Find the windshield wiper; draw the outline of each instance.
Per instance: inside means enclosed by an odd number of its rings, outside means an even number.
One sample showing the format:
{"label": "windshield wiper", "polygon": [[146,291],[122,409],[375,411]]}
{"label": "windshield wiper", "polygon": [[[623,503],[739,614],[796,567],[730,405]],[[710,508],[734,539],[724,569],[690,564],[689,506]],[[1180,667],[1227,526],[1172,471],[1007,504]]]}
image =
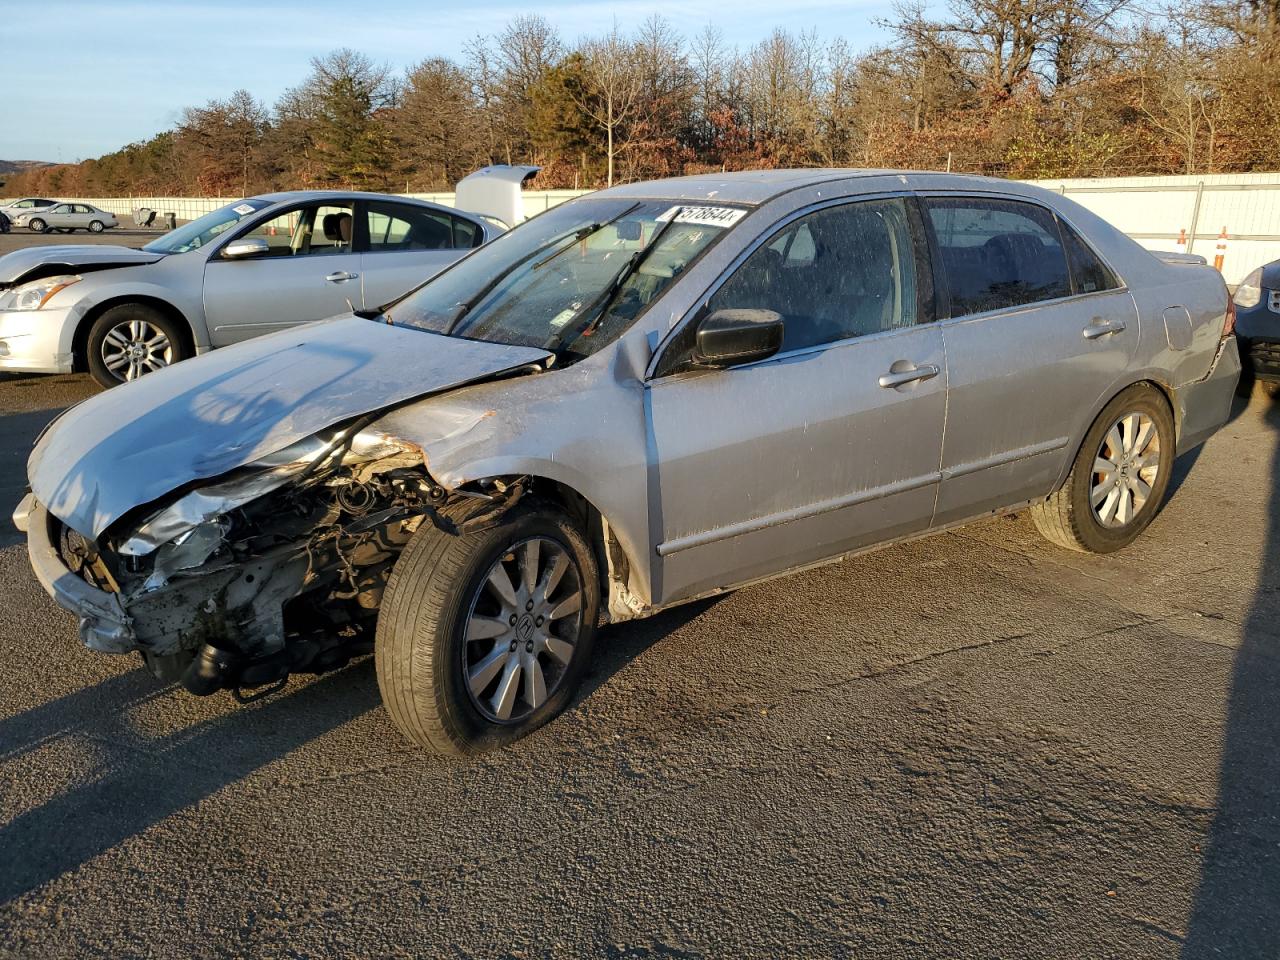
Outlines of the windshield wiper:
{"label": "windshield wiper", "polygon": [[[497,285],[522,266],[553,247],[568,240],[578,243],[637,209],[641,204],[637,202],[608,220],[589,224],[553,238],[519,259],[500,272],[474,295],[467,300],[457,305],[449,318],[446,330],[446,335],[452,335],[458,323],[486,297]],[[536,264],[535,268],[543,265],[566,250],[573,248],[571,242]]]}
{"label": "windshield wiper", "polygon": [[[583,318],[591,317],[573,337],[591,336],[602,322],[624,285],[635,273],[647,258],[657,247],[663,236],[683,210],[677,207],[644,247],[632,254],[600,293],[566,322],[566,327]],[[554,337],[546,347],[551,350],[557,339],[564,343],[564,338]]]}

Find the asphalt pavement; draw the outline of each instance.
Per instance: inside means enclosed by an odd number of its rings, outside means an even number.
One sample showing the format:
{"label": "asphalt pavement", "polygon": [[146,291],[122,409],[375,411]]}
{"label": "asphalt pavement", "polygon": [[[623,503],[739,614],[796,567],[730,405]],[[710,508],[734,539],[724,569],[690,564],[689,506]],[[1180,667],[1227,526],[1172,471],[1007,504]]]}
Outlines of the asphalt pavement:
{"label": "asphalt pavement", "polygon": [[[1280,523],[1280,407],[1258,394],[1200,451],[1179,461],[1169,502],[1132,548],[1104,558],[1064,552],[1039,539],[1028,517],[996,519],[603,631],[585,691],[562,718],[505,752],[463,763],[425,756],[400,739],[381,709],[371,661],[319,678],[293,680],[282,694],[244,708],[224,694],[200,700],[150,679],[134,659],[92,654],[31,576],[20,536],[0,533],[0,955],[15,957],[1019,957],[1280,957]],[[0,376],[0,507],[15,504],[23,489],[25,452],[45,421],[95,389],[85,376]]]}

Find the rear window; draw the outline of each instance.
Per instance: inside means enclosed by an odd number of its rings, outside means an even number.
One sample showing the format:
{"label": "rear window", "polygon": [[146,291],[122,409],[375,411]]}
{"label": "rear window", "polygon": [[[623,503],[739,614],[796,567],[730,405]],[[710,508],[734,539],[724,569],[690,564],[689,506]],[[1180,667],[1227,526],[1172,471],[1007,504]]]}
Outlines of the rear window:
{"label": "rear window", "polygon": [[1072,292],[1071,276],[1053,213],[1037,205],[992,198],[930,198],[926,202],[951,296],[951,316],[961,316],[1019,306],[1069,296]]}

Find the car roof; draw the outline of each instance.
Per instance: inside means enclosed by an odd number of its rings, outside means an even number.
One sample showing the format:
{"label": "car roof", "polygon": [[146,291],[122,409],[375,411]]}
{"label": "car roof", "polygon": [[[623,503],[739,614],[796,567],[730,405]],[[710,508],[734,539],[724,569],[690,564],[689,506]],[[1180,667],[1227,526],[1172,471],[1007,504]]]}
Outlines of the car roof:
{"label": "car roof", "polygon": [[377,200],[417,206],[437,211],[463,216],[476,221],[477,215],[447,207],[443,205],[404,196],[360,191],[322,190],[297,190],[262,194],[249,198],[274,203],[282,203],[332,200]]}
{"label": "car roof", "polygon": [[702,174],[627,184],[600,191],[592,196],[714,201],[758,205],[790,191],[825,183],[884,177],[902,178],[904,185],[908,179],[927,178],[927,187],[936,188],[941,181],[950,186],[1017,192],[1017,185],[1007,180],[980,176],[921,171],[855,168],[805,168],[801,169],[778,169]]}

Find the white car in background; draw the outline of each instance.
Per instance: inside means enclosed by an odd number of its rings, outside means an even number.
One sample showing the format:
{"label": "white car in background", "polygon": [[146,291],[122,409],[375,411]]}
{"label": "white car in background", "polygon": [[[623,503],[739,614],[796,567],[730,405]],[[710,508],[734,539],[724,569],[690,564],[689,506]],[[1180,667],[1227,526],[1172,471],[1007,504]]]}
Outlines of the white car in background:
{"label": "white car in background", "polygon": [[[523,218],[522,183],[536,172],[537,167],[489,167],[458,184],[457,209],[398,196],[345,191],[293,191],[257,196],[234,202],[164,234],[139,249],[110,244],[34,246],[0,257],[0,370],[45,373],[87,371],[104,387],[131,381],[189,357],[264,334],[343,314],[370,311],[399,298]],[[39,213],[18,219],[33,230]]]}
{"label": "white car in background", "polygon": [[25,197],[0,204],[0,213],[4,213],[11,220],[15,220],[21,215],[54,206],[58,201],[52,199],[35,197]]}

